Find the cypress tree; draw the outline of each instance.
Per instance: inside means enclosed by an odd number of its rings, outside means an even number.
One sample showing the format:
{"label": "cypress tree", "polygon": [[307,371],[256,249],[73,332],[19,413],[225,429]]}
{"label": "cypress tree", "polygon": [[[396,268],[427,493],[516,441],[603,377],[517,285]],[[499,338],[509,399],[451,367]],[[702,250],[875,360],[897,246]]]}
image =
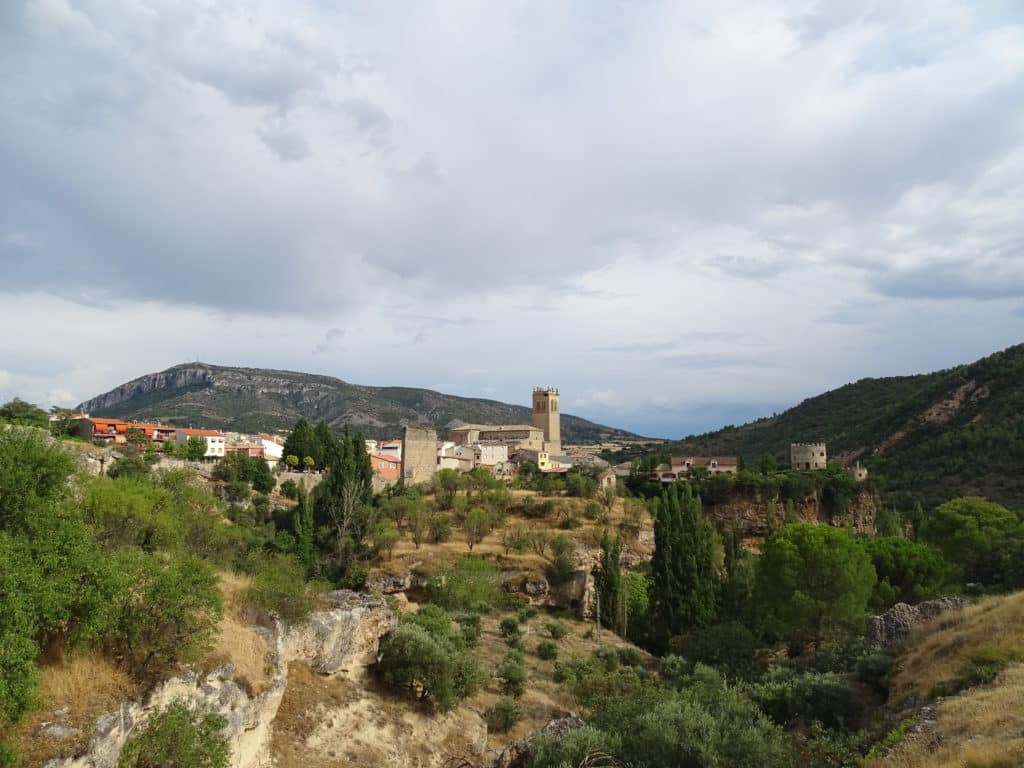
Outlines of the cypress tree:
{"label": "cypress tree", "polygon": [[595,587],[598,591],[601,605],[601,616],[605,618],[607,624],[617,631],[622,630],[620,612],[622,579],[620,561],[622,545],[617,537],[613,543],[609,538],[607,529],[601,539],[601,565],[594,573]]}
{"label": "cypress tree", "polygon": [[299,486],[298,502],[293,511],[293,527],[297,542],[297,554],[301,562],[306,565],[307,569],[312,567],[315,556],[313,533],[314,526],[312,505],[308,495],[303,487]]}

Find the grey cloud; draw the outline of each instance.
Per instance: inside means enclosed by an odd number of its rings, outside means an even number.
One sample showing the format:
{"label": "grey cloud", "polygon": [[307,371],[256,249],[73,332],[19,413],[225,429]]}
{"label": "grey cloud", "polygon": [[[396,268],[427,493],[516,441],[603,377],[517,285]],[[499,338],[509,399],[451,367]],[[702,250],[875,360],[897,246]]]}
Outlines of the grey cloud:
{"label": "grey cloud", "polygon": [[364,99],[347,99],[340,104],[340,111],[349,118],[358,132],[366,137],[371,144],[380,145],[386,142],[392,123],[390,116],[378,105]]}
{"label": "grey cloud", "polygon": [[312,350],[312,355],[320,355],[332,350],[336,347],[337,342],[341,341],[345,336],[345,330],[338,327],[332,327],[326,331],[322,339]]}
{"label": "grey cloud", "polygon": [[981,266],[976,267],[968,263],[960,266],[929,266],[874,275],[870,281],[880,293],[891,297],[914,299],[967,299],[986,300],[1024,297],[1024,269],[1014,274],[999,275]]}
{"label": "grey cloud", "polygon": [[310,151],[309,146],[302,134],[284,129],[266,129],[261,134],[261,139],[274,154],[283,162],[298,162],[308,157]]}

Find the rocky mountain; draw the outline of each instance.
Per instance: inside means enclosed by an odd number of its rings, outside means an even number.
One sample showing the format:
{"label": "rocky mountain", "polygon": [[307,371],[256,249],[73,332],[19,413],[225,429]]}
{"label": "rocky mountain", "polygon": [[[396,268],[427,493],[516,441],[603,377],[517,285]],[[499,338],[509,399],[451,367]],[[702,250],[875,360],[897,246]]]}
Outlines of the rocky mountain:
{"label": "rocky mountain", "polygon": [[[158,421],[178,426],[197,425],[241,431],[267,431],[290,428],[300,416],[315,422],[323,421],[336,430],[348,428],[375,437],[396,437],[405,423],[423,422],[432,424],[441,432],[458,423],[531,423],[531,408],[487,399],[457,397],[425,389],[355,385],[333,377],[279,370],[223,367],[196,362],[180,365],[135,379],[80,404],[77,408],[97,415],[129,419]],[[630,433],[563,413],[562,428],[564,442],[587,442],[601,439],[638,437]]]}
{"label": "rocky mountain", "polygon": [[970,364],[928,374],[860,380],[807,400],[782,413],[738,427],[733,426],[673,443],[664,449],[675,454],[741,455],[748,466],[756,466],[766,452],[774,454],[781,466],[787,466],[789,442],[827,441],[829,456],[852,462],[859,459],[870,471],[887,501],[905,508],[919,500],[927,507],[959,495],[983,495],[1017,510],[1024,510],[1024,375],[1024,345],[1017,345]]}

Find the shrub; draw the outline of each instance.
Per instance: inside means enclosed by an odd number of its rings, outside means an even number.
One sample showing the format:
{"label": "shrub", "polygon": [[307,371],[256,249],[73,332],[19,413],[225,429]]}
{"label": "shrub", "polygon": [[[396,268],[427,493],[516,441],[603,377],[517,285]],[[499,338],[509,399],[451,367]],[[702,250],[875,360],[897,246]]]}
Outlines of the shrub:
{"label": "shrub", "polygon": [[572,581],[574,577],[576,569],[571,556],[564,554],[559,554],[553,560],[545,569],[545,576],[553,588],[558,588]]}
{"label": "shrub", "polygon": [[534,618],[539,614],[539,610],[535,606],[526,604],[520,607],[517,611],[517,618],[520,623],[524,623]]}
{"label": "shrub", "polygon": [[293,479],[288,479],[283,482],[280,487],[280,494],[286,498],[293,500],[298,500],[299,496],[299,488]]}
{"label": "shrub", "polygon": [[506,597],[498,585],[499,573],[496,568],[478,557],[465,557],[453,568],[437,575],[428,581],[428,593],[430,601],[450,610],[461,610],[479,613],[486,613],[504,602]]}
{"label": "shrub", "polygon": [[555,642],[548,640],[544,640],[537,644],[536,652],[538,657],[544,660],[555,660],[558,655],[558,648]]}
{"label": "shrub", "polygon": [[117,768],[166,768],[170,766],[188,766],[192,768],[227,768],[230,760],[230,750],[222,731],[227,722],[218,715],[193,711],[178,700],[168,705],[166,709],[152,717],[143,728],[129,739],[122,750]]}
{"label": "shrub", "polygon": [[497,732],[507,732],[524,717],[525,711],[521,704],[508,697],[502,697],[491,707],[485,710],[483,715],[490,731]]}
{"label": "shrub", "polygon": [[754,699],[762,709],[772,720],[781,725],[787,725],[795,721],[816,721],[831,729],[855,729],[863,712],[863,702],[855,685],[842,676],[832,673],[819,673],[815,672],[796,674],[787,669],[779,668],[771,672],[764,681],[751,687]]}
{"label": "shrub", "polygon": [[1009,664],[1018,660],[1023,656],[1021,647],[1011,646],[985,646],[965,655],[962,677],[967,685],[984,684],[992,682],[1001,670]]}
{"label": "shrub", "polygon": [[891,676],[895,668],[895,658],[886,652],[877,651],[860,657],[857,661],[855,667],[856,676],[859,681],[867,685],[884,697],[888,694]]}
{"label": "shrub", "polygon": [[230,482],[226,486],[226,495],[229,501],[234,502],[239,502],[246,501],[250,498],[251,490],[249,483],[244,480],[235,480]]}
{"label": "shrub", "polygon": [[588,501],[584,507],[583,514],[585,518],[592,521],[601,519],[604,513],[602,505],[595,501]]}
{"label": "shrub", "polygon": [[507,640],[514,639],[518,640],[521,636],[518,617],[513,616],[509,616],[502,619],[499,625],[500,634]]}
{"label": "shrub", "polygon": [[642,652],[637,648],[630,646],[619,646],[617,650],[620,664],[626,667],[642,667],[644,663],[644,658]]}
{"label": "shrub", "polygon": [[764,659],[758,654],[761,644],[757,638],[749,629],[739,622],[727,622],[673,638],[670,642],[672,652],[681,655],[694,662],[700,662],[718,668],[731,678],[752,678],[764,669]]}
{"label": "shrub", "polygon": [[247,594],[247,600],[251,605],[275,613],[284,621],[289,623],[302,622],[317,606],[318,598],[314,589],[305,582],[305,567],[296,559],[289,555],[274,555],[266,560],[255,575]]}
{"label": "shrub", "polygon": [[552,639],[559,640],[565,637],[568,632],[568,628],[563,622],[557,621],[550,621],[545,623],[544,627]]}
{"label": "shrub", "polygon": [[467,648],[473,648],[478,646],[481,632],[481,618],[479,613],[468,613],[457,616],[455,620],[459,624],[461,636]]}
{"label": "shrub", "polygon": [[136,551],[128,551],[118,556],[115,568],[123,582],[110,607],[112,618],[108,641],[113,647],[114,654],[125,659],[130,671],[138,678],[143,679],[179,662],[195,660],[209,650],[214,631],[222,615],[222,599],[216,575],[205,562],[188,556],[181,556],[165,564],[155,557]]}
{"label": "shrub", "polygon": [[524,693],[526,681],[526,671],[522,652],[513,648],[506,655],[496,671],[496,675],[502,680],[501,688],[503,693],[508,696],[519,697]]}

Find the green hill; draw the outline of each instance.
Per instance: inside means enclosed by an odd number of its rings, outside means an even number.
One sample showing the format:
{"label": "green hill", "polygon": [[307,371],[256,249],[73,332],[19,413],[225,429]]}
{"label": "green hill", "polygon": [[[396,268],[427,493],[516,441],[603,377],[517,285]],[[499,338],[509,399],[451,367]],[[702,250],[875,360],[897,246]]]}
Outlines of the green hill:
{"label": "green hill", "polygon": [[[457,422],[490,424],[531,423],[532,408],[485,399],[457,397],[425,389],[355,385],[333,377],[289,371],[217,366],[201,363],[177,365],[164,371],[142,376],[81,404],[77,408],[95,415],[128,419],[160,421],[175,426],[198,426],[241,431],[270,431],[290,428],[300,416],[315,422],[323,421],[336,430],[359,430],[372,437],[398,437],[404,424],[418,421],[434,425],[442,434]],[[562,434],[566,443],[637,438],[634,434],[563,413]]]}
{"label": "green hill", "polygon": [[982,495],[1018,510],[1024,510],[1024,345],[1017,345],[970,364],[923,375],[860,380],[807,400],[776,416],[671,443],[664,449],[675,454],[741,455],[748,466],[756,466],[766,451],[775,454],[781,466],[787,465],[789,442],[827,441],[829,456],[851,462],[859,460],[872,472],[887,501],[905,509],[919,500],[927,507],[959,495]]}

